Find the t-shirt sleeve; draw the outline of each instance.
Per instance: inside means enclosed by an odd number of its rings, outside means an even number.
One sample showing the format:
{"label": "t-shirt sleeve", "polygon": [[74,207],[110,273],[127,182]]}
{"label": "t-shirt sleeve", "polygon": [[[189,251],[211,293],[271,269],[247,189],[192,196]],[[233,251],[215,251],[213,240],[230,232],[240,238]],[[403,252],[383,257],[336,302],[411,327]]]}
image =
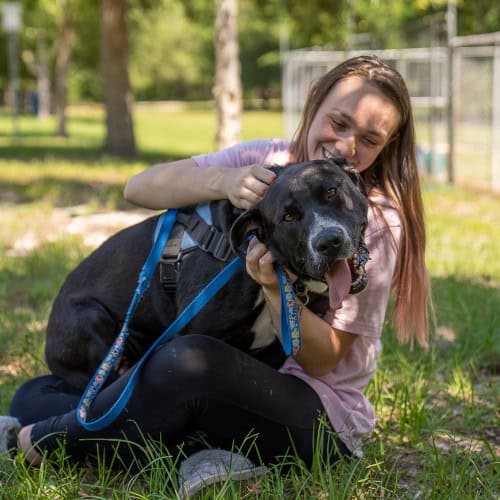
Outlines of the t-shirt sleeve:
{"label": "t-shirt sleeve", "polygon": [[391,289],[391,285],[396,263],[401,231],[400,220],[396,210],[388,207],[381,207],[386,223],[377,216],[370,207],[369,222],[365,239],[370,255],[370,260],[366,266],[368,277],[368,283],[365,289],[360,293],[346,296],[341,307],[335,311],[329,311],[325,318],[335,328],[355,334],[377,338],[381,336]]}
{"label": "t-shirt sleeve", "polygon": [[290,162],[290,143],[284,140],[278,139],[258,139],[240,143],[223,150],[194,156],[192,158],[198,166],[202,168],[211,167],[217,167],[236,168],[254,164],[271,165],[275,164],[280,165],[285,165]]}

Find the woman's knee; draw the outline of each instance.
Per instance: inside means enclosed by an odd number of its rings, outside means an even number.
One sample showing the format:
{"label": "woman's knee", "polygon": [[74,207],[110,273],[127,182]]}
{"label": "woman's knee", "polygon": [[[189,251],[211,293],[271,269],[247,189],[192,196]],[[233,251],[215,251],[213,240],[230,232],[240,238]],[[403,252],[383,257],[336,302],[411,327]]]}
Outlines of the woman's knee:
{"label": "woman's knee", "polygon": [[11,402],[9,411],[11,416],[16,417],[24,426],[34,422],[41,420],[49,416],[68,410],[73,407],[79,396],[71,390],[72,388],[62,379],[53,375],[47,375],[34,378],[19,387],[16,392]]}

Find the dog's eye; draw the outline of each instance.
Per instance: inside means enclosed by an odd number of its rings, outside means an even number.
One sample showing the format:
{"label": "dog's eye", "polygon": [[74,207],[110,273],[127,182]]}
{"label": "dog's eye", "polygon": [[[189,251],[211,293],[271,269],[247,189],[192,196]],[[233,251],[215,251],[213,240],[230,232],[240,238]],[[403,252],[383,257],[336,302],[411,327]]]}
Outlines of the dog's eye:
{"label": "dog's eye", "polygon": [[327,199],[330,200],[336,197],[337,195],[337,188],[333,187],[330,187],[327,191]]}
{"label": "dog's eye", "polygon": [[291,222],[295,220],[296,218],[294,215],[289,212],[285,212],[282,218],[283,221],[286,222]]}

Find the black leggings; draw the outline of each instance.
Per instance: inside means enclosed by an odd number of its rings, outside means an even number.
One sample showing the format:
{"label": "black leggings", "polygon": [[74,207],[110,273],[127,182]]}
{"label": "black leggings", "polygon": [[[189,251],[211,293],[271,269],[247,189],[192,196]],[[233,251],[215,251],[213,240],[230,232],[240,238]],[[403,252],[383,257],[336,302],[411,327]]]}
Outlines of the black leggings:
{"label": "black leggings", "polygon": [[[76,410],[80,397],[80,393],[59,378],[52,375],[35,378],[19,388],[11,404],[10,413],[24,425],[35,423],[31,433],[32,441],[42,449],[50,451],[56,448],[60,439],[64,438],[65,448],[73,459],[81,460],[95,453],[97,441],[101,449],[114,446],[126,436],[129,441],[141,443],[145,436],[162,441],[170,450],[200,434],[205,438],[205,445],[197,448],[214,447],[239,450],[257,462],[272,463],[279,457],[296,450],[300,458],[309,466],[313,457],[318,418],[323,412],[321,401],[313,389],[296,377],[280,373],[246,354],[216,339],[201,335],[190,335],[176,338],[156,351],[144,365],[130,400],[121,415],[109,426],[99,431],[87,431],[76,421]],[[130,376],[130,371],[99,392],[89,414],[90,421],[102,414],[115,402]],[[343,443],[330,432],[324,432],[323,454],[332,464],[341,454],[350,454]],[[119,455],[124,460],[129,460],[130,446],[119,445]],[[256,447],[250,445],[249,434],[254,435]]]}

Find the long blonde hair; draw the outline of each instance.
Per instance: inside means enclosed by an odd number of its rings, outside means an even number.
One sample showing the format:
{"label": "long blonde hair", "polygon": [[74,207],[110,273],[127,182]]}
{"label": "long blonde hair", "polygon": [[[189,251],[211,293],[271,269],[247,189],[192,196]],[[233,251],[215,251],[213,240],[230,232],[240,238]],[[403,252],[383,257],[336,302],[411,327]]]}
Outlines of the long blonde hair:
{"label": "long blonde hair", "polygon": [[398,72],[374,56],[362,56],[349,59],[340,64],[321,77],[312,87],[305,103],[302,119],[292,144],[292,154],[295,161],[307,161],[307,139],[311,124],[319,108],[331,90],[339,81],[351,77],[358,77],[367,81],[376,86],[396,107],[400,115],[399,127],[372,165],[361,174],[368,186],[381,192],[393,202],[400,214],[402,226],[402,234],[392,286],[394,305],[392,313],[392,322],[396,330],[399,341],[413,343],[414,336],[423,347],[428,346],[429,323],[428,306],[432,307],[430,296],[430,282],[425,260],[425,251],[426,239],[423,208],[417,164],[415,130],[410,99],[405,82]]}

